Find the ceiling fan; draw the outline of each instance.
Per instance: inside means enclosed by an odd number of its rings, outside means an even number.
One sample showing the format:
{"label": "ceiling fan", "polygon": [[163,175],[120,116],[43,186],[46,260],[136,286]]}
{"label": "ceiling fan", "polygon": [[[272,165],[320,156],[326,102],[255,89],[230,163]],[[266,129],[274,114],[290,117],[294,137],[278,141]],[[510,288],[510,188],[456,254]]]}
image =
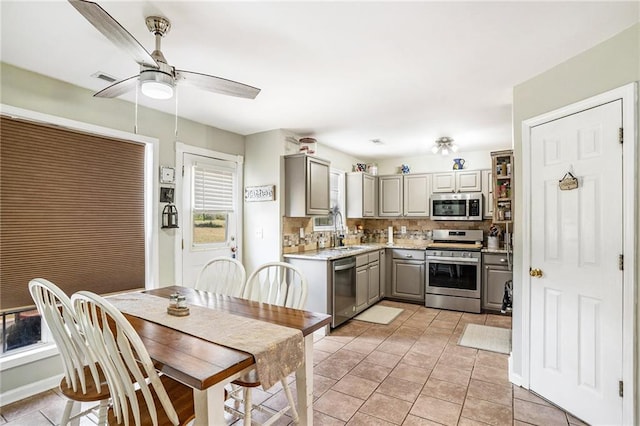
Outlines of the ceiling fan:
{"label": "ceiling fan", "polygon": [[140,74],[116,82],[93,95],[97,97],[113,98],[121,95],[135,88],[139,80],[142,93],[156,99],[167,99],[172,98],[176,84],[192,86],[201,89],[216,93],[244,98],[254,99],[259,93],[260,89],[238,82],[210,75],[189,71],[179,70],[168,64],[161,50],[161,39],[169,30],[171,25],[169,20],[163,17],[151,16],[146,18],[146,25],[150,32],[155,35],[155,49],[151,54],[123,27],[97,3],[85,0],[69,0],[72,6],[77,10],[100,32],[119,48],[128,52],[140,66]]}

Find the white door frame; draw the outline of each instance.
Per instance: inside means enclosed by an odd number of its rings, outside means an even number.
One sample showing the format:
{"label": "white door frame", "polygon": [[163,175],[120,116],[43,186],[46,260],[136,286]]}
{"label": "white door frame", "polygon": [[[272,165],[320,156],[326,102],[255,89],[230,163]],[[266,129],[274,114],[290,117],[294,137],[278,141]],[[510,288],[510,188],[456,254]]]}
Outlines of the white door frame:
{"label": "white door frame", "polygon": [[623,106],[623,115],[622,119],[624,130],[623,157],[622,161],[623,169],[623,237],[624,263],[623,286],[623,376],[624,386],[623,409],[623,424],[636,424],[635,404],[637,392],[636,369],[635,359],[637,342],[636,335],[636,314],[637,254],[635,249],[638,239],[636,233],[638,229],[638,203],[636,199],[638,188],[634,176],[638,168],[637,129],[637,83],[631,83],[624,86],[522,122],[522,220],[522,247],[521,282],[522,286],[521,299],[522,345],[521,349],[522,367],[521,387],[529,388],[530,380],[530,290],[529,262],[531,257],[531,165],[531,140],[530,133],[532,127],[616,100],[621,99]]}
{"label": "white door frame", "polygon": [[[236,258],[242,263],[243,245],[243,200],[242,196],[243,192],[243,169],[244,157],[241,155],[229,154],[176,142],[176,188],[174,196],[174,200],[181,200],[183,188],[183,157],[185,153],[204,156],[238,163],[237,176],[238,193],[237,218],[237,228],[236,239],[238,249],[236,253]],[[183,263],[182,258],[182,244],[184,227],[180,227],[175,237],[174,256],[175,271],[174,282],[182,282]]]}

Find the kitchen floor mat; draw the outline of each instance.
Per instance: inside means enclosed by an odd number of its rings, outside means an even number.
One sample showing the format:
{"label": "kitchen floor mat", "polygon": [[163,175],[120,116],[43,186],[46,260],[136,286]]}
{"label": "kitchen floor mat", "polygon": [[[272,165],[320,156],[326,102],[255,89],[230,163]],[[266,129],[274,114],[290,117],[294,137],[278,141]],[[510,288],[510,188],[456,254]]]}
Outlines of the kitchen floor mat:
{"label": "kitchen floor mat", "polygon": [[389,307],[388,306],[374,305],[366,310],[353,318],[357,320],[381,324],[388,324],[392,322],[396,317],[402,313],[404,309]]}
{"label": "kitchen floor mat", "polygon": [[465,329],[458,342],[458,345],[507,354],[509,354],[511,349],[511,330],[504,328],[487,326],[470,323],[466,325]]}

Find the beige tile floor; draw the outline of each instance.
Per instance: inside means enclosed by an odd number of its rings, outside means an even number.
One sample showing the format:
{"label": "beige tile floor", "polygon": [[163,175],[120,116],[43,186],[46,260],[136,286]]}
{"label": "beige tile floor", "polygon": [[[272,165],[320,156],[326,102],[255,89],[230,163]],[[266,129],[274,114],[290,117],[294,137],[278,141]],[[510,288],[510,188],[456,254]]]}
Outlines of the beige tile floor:
{"label": "beige tile floor", "polygon": [[[467,322],[507,328],[511,328],[511,317],[491,314],[472,314],[433,309],[411,304],[383,301],[383,305],[404,308],[403,312],[388,326],[352,320],[333,331],[330,336],[318,338],[314,344],[314,425],[404,425],[408,426],[431,425],[585,425],[581,421],[508,381],[507,355],[458,346],[457,342]],[[3,407],[0,411],[0,426],[36,426],[53,424],[47,419],[59,419],[65,401],[54,389],[31,398]],[[267,392],[254,389],[254,402],[273,408],[281,408],[286,401],[280,387],[275,386]],[[284,417],[277,425],[291,424],[290,418]],[[83,418],[83,425],[92,423]]]}

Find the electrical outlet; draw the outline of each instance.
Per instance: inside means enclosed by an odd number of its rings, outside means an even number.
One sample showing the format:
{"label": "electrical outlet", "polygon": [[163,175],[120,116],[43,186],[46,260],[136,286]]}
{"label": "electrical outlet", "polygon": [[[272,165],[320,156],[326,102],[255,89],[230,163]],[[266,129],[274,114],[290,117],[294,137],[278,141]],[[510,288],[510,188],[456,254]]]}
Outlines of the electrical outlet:
{"label": "electrical outlet", "polygon": [[406,234],[406,226],[401,226],[401,234]]}

